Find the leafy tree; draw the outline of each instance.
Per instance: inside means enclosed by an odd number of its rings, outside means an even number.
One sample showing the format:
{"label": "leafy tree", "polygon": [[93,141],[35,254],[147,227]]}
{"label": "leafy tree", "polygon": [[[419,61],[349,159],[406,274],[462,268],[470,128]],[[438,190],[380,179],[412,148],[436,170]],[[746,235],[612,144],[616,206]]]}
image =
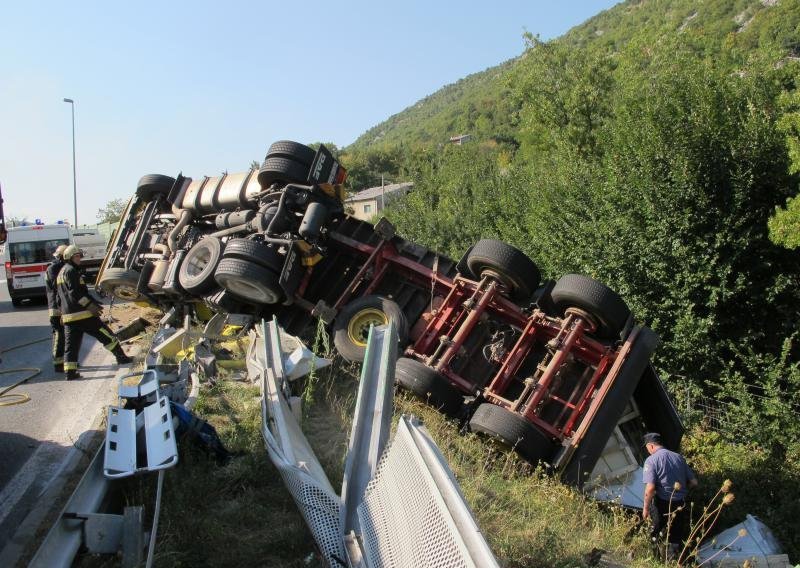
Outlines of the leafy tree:
{"label": "leafy tree", "polygon": [[109,201],[104,207],[99,209],[97,214],[97,218],[100,223],[113,223],[119,221],[127,204],[126,200],[119,198]]}
{"label": "leafy tree", "polygon": [[597,134],[598,130],[611,114],[611,101],[609,94],[613,85],[613,62],[608,56],[585,51],[581,57],[575,57],[575,51],[566,44],[555,42],[545,43],[530,34],[526,34],[527,50],[508,79],[513,93],[520,103],[518,134],[525,158],[530,159],[538,153],[547,152],[560,143],[567,144],[581,155],[595,154],[599,149]]}
{"label": "leafy tree", "polygon": [[419,156],[416,164],[409,164],[407,174],[414,183],[414,189],[405,199],[392,203],[386,214],[407,237],[457,258],[473,243],[483,237],[501,237],[519,224],[519,216],[522,210],[515,198],[524,194],[521,178],[509,169],[501,166],[500,155],[492,148],[476,144],[469,144],[461,146],[448,145],[439,152]]}
{"label": "leafy tree", "polygon": [[547,185],[528,219],[535,242],[544,249],[564,252],[546,257],[556,273],[574,269],[595,275],[619,289],[639,317],[654,327],[664,340],[661,365],[672,373],[691,376],[699,382],[718,375],[739,344],[757,344],[763,352],[776,352],[794,327],[793,314],[798,301],[798,259],[769,242],[766,224],[771,212],[793,192],[782,138],[776,128],[775,85],[765,76],[736,77],[691,57],[673,53],[644,72],[626,78],[615,99],[616,117],[603,131],[604,149],[600,160],[581,159],[578,149],[566,149],[552,159],[554,167],[544,174]]}
{"label": "leafy tree", "polygon": [[776,243],[791,249],[797,249],[800,245],[800,198],[796,197],[787,199],[786,208],[778,208],[769,222],[770,238]]}
{"label": "leafy tree", "polygon": [[359,191],[363,189],[380,185],[382,175],[395,178],[399,175],[403,158],[403,147],[380,147],[367,150],[344,154],[340,157],[342,162],[348,170],[347,186],[353,191]]}
{"label": "leafy tree", "polygon": [[[800,173],[800,89],[783,93],[780,99],[781,108],[785,113],[778,122],[779,130],[786,135],[788,150],[791,161],[790,171],[794,173]],[[800,247],[800,197],[788,198],[785,208],[778,208],[774,216],[769,222],[770,237],[776,243],[792,249]]]}

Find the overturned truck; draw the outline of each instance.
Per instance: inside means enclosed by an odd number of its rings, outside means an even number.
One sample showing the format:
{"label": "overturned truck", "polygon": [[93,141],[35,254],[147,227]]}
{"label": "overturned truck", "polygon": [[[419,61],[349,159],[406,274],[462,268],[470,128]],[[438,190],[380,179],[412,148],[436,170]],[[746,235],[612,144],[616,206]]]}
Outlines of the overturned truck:
{"label": "overturned truck", "polygon": [[497,240],[483,239],[470,248],[458,262],[402,238],[385,218],[374,226],[347,215],[343,206],[346,171],[322,145],[318,150],[288,140],[271,145],[260,170],[196,179],[149,174],[142,178],[123,216],[99,275],[98,288],[112,297],[155,304],[166,310],[243,314],[256,318],[275,316],[286,330],[297,335],[316,327],[316,317],[326,322],[338,352],[349,361],[363,360],[369,327],[396,320],[402,356],[397,362],[396,383],[451,416],[464,420],[472,431],[499,441],[532,463],[546,463],[568,483],[583,485],[609,442],[626,443],[633,460],[643,461],[638,441],[644,429],[661,432],[668,447],[678,448],[683,430],[674,407],[649,361],[659,339],[653,331],[638,324],[621,297],[603,284],[583,275],[568,274],[555,281],[543,281],[534,262],[518,249]]}

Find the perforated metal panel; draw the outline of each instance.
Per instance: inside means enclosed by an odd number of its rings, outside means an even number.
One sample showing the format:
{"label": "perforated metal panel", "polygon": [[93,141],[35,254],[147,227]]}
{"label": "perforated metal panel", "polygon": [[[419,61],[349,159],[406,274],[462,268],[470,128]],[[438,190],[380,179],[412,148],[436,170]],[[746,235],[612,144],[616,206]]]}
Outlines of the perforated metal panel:
{"label": "perforated metal panel", "polygon": [[278,470],[287,488],[301,513],[317,544],[326,563],[330,566],[340,566],[346,557],[340,525],[341,499],[316,481],[311,475],[295,465],[288,463],[268,429],[262,429],[271,460]]}
{"label": "perforated metal panel", "polygon": [[262,387],[262,432],[270,459],[276,467],[315,540],[325,562],[330,566],[342,566],[346,558],[340,525],[341,509],[341,500],[332,487],[291,410],[287,396],[287,382],[284,371],[277,324],[273,321],[268,325],[263,325],[261,337],[251,336],[254,341],[248,359],[248,368],[251,378],[260,378]]}
{"label": "perforated metal panel", "polygon": [[357,507],[365,559],[368,566],[434,568],[479,567],[498,566],[478,529],[443,459],[422,429],[410,429],[408,420],[403,416],[389,448],[384,454],[375,476],[368,485],[363,502]]}
{"label": "perforated metal panel", "polygon": [[[312,534],[327,565],[363,568],[393,567],[424,568],[476,567],[489,568],[498,565],[471,514],[446,461],[423,426],[413,417],[401,417],[393,443],[382,454],[390,418],[390,382],[396,357],[396,331],[392,325],[387,333],[371,331],[347,462],[344,493],[348,498],[344,501],[336,494],[291,411],[289,404],[277,325],[273,322],[262,326],[261,334],[251,333],[252,343],[247,362],[250,377],[262,384],[262,432],[270,458],[278,470]],[[376,474],[366,483],[373,470]]]}

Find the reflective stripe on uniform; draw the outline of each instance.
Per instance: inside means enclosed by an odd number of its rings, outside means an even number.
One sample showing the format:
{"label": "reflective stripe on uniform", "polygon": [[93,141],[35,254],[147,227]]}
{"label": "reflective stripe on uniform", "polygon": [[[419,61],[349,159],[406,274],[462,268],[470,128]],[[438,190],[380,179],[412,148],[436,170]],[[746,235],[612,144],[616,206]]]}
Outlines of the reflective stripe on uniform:
{"label": "reflective stripe on uniform", "polygon": [[91,299],[85,296],[78,300],[78,302],[81,306],[86,307],[91,303]]}
{"label": "reflective stripe on uniform", "polygon": [[49,317],[56,317],[61,315],[61,310],[52,308],[48,310],[48,313]]}
{"label": "reflective stripe on uniform", "polygon": [[64,362],[64,358],[62,357],[54,357],[53,360],[54,364],[61,364]]}
{"label": "reflective stripe on uniform", "polygon": [[68,362],[64,362],[64,367],[65,371],[77,370],[78,368],[78,363],[76,362],[72,362],[66,361]]}
{"label": "reflective stripe on uniform", "polygon": [[90,318],[95,316],[89,311],[86,310],[62,315],[62,322],[66,324],[72,322]]}

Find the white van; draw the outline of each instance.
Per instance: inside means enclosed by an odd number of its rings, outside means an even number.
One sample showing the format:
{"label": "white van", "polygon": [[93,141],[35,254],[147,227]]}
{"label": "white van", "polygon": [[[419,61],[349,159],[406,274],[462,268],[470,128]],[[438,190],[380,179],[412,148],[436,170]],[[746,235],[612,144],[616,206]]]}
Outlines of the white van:
{"label": "white van", "polygon": [[13,306],[19,306],[22,300],[28,298],[45,298],[45,271],[49,263],[53,261],[53,253],[59,245],[72,243],[69,225],[56,224],[54,225],[34,225],[18,227],[8,229],[8,235],[3,254],[7,286]]}
{"label": "white van", "polygon": [[107,243],[105,237],[101,234],[97,228],[79,228],[71,230],[72,238],[71,243],[76,245],[83,251],[84,255],[80,265],[86,277],[87,284],[92,284],[95,280],[106,254],[106,247]]}

